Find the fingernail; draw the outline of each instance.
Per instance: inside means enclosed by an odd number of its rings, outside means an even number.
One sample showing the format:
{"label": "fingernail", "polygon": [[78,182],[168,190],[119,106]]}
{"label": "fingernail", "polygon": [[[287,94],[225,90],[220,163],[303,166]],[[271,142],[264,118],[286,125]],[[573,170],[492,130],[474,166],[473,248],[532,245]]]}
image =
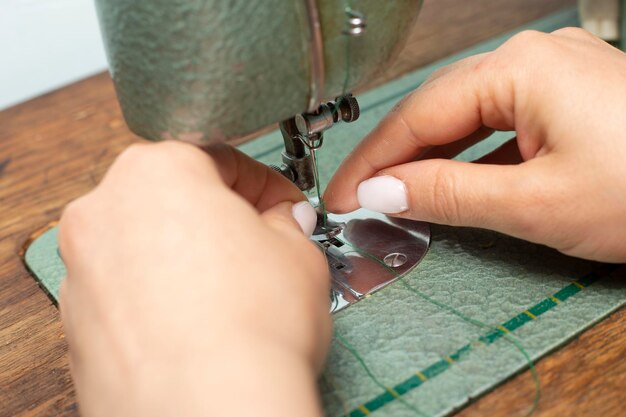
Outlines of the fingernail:
{"label": "fingernail", "polygon": [[307,201],[303,201],[293,205],[292,214],[294,218],[298,223],[303,232],[307,237],[311,236],[315,229],[317,221],[317,214],[313,206]]}
{"label": "fingernail", "polygon": [[360,206],[367,209],[378,212],[391,214],[405,212],[408,208],[406,185],[400,180],[391,176],[379,176],[364,181],[359,184],[357,192],[357,196]]}

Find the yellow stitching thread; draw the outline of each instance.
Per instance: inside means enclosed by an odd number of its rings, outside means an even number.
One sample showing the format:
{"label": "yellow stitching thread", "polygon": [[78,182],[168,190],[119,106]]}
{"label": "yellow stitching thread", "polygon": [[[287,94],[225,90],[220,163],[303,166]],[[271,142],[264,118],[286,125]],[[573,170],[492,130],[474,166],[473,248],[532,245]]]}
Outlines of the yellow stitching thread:
{"label": "yellow stitching thread", "polygon": [[387,387],[387,390],[390,394],[396,398],[400,398],[399,392],[398,394],[393,388]]}
{"label": "yellow stitching thread", "polygon": [[533,320],[537,318],[534,314],[533,315],[530,311],[527,310],[523,312],[532,319],[533,319]]}

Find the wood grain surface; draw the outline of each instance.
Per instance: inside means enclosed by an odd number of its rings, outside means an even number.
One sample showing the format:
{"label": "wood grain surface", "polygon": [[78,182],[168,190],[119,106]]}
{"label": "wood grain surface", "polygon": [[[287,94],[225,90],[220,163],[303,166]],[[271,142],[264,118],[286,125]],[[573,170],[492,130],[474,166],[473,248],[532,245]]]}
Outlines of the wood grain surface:
{"label": "wood grain surface", "polygon": [[[0,113],[0,416],[76,416],[78,412],[68,366],[67,351],[58,312],[26,270],[19,255],[24,244],[35,231],[58,219],[65,204],[88,191],[96,184],[117,154],[130,144],[139,140],[125,127],[108,74],[100,74]],[[576,415],[616,415],[624,403],[625,374],[626,319],[622,310],[596,326],[565,347],[538,363],[538,371],[542,382],[543,396],[537,415],[546,416]],[[575,0],[427,0],[420,18],[405,48],[394,65],[390,67],[371,85],[375,85],[563,7],[573,5]],[[462,411],[463,416],[488,415],[523,415],[532,401],[532,385],[527,371]]]}

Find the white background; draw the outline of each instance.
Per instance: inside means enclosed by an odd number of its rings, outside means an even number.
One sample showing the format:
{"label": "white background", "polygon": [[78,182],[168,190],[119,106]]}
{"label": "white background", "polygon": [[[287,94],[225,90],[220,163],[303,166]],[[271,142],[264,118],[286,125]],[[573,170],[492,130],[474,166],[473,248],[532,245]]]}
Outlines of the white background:
{"label": "white background", "polygon": [[0,110],[106,69],[106,62],[95,12],[93,0],[0,0]]}

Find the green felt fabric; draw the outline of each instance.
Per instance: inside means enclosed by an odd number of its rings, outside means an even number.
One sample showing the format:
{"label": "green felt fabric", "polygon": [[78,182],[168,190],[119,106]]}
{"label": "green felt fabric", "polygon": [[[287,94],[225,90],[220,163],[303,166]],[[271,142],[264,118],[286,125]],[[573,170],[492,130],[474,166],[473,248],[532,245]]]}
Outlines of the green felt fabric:
{"label": "green felt fabric", "polygon": [[[335,332],[358,351],[371,372],[388,390],[379,387],[352,354],[335,337],[326,370],[319,383],[328,417],[347,415],[355,417],[371,413],[382,416],[405,416],[422,415],[439,416],[449,413],[510,377],[527,366],[527,361],[515,346],[502,336],[506,331],[515,337],[535,360],[573,337],[626,302],[626,287],[610,277],[626,275],[625,269],[605,266],[564,256],[550,249],[486,231],[472,229],[432,226],[432,247],[422,263],[404,280],[431,300],[420,297],[398,282],[337,314],[335,318]],[[361,96],[362,116],[358,123],[338,126],[329,131],[319,157],[322,183],[326,183],[344,156],[389,110],[403,96],[417,86],[435,69],[469,55],[494,49],[508,38],[510,34],[482,44],[411,74]],[[46,290],[55,298],[65,271],[57,253],[56,229],[52,229],[34,242],[26,253],[26,262]],[[267,163],[279,163],[282,144],[279,134],[274,132],[241,147],[246,152]],[[567,10],[531,24],[532,29],[547,31],[578,24],[575,10]],[[474,159],[513,135],[502,133],[461,155],[462,159]],[[451,306],[467,316],[488,324],[491,328],[481,328],[434,304],[432,300]],[[534,398],[528,398],[529,409]]]}

